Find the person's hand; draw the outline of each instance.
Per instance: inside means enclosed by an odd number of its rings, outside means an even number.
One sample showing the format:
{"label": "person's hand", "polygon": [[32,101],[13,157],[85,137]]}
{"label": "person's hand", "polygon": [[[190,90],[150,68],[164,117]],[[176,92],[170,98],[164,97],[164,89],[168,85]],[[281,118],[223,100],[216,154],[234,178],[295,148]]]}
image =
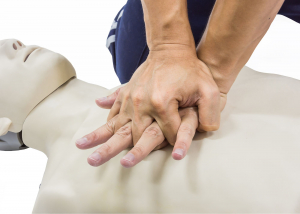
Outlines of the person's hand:
{"label": "person's hand", "polygon": [[[102,144],[88,159],[88,163],[93,166],[99,166],[105,163],[125,149],[133,146],[133,140],[131,132],[132,130],[132,122],[129,122],[117,130],[115,124],[118,119],[119,115],[116,115],[103,126],[91,133],[76,141],[76,146],[81,149],[88,149],[96,146]],[[153,122],[150,126],[146,128],[136,145],[123,157],[120,162],[125,167],[131,167],[135,165],[145,158],[151,151],[163,148],[168,145],[161,130],[156,122]],[[185,108],[179,110],[181,121],[180,127],[177,136],[178,142],[174,147],[172,155],[174,159],[178,160],[183,158],[191,144],[193,138],[198,125],[197,108]],[[109,108],[113,102],[107,101],[102,106]]]}
{"label": "person's hand", "polygon": [[[151,51],[147,59],[136,71],[128,84],[121,89],[107,119],[110,120],[117,115],[119,115],[115,122],[115,129],[117,130],[132,120],[132,134],[134,146],[136,144],[147,127],[155,120],[158,124],[167,140],[172,146],[179,142],[175,139],[181,122],[178,108],[190,107],[197,106],[199,118],[197,131],[213,131],[218,129],[220,124],[220,111],[224,108],[226,101],[226,95],[221,93],[218,88],[208,67],[201,61],[197,58],[196,51],[192,51],[185,49],[179,49],[173,50]],[[103,98],[104,102],[109,98]],[[100,98],[98,102],[102,102]]]}

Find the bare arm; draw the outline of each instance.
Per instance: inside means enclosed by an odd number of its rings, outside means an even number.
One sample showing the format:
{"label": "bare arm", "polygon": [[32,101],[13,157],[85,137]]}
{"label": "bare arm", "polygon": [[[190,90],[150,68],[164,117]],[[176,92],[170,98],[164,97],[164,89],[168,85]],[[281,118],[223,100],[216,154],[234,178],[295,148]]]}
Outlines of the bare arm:
{"label": "bare arm", "polygon": [[195,49],[194,39],[192,33],[188,18],[187,7],[187,0],[162,0],[164,1],[156,0],[142,0],[142,4],[144,13],[144,18],[146,29],[147,43],[149,47],[150,51],[155,51],[164,49],[172,47],[176,48],[178,46],[185,46],[189,48]]}
{"label": "bare arm", "polygon": [[217,0],[211,15],[208,25],[197,49],[198,58],[204,62],[209,67],[218,86],[221,92],[227,94],[242,67],[246,64],[255,49],[269,28],[276,15],[283,4],[284,0]]}
{"label": "bare arm", "polygon": [[[139,66],[128,83],[106,99],[96,103],[100,106],[110,107],[107,126],[113,123],[114,131],[123,130],[125,124],[130,123],[133,145],[134,146],[121,161],[122,165],[126,167],[131,167],[137,164],[155,148],[165,146],[165,141],[158,142],[157,140],[161,132],[169,143],[174,146],[172,155],[174,159],[179,160],[185,157],[190,146],[196,130],[201,131],[213,131],[219,128],[220,120],[220,111],[225,104],[225,98],[220,96],[219,90],[208,67],[198,59],[194,40],[188,17],[187,0],[142,0],[146,30],[147,43],[149,48],[149,54],[145,62]],[[85,145],[94,146],[99,145],[99,141],[86,137],[89,142]],[[114,154],[124,146],[124,141],[110,151]],[[90,136],[100,136],[101,129],[94,131]],[[144,133],[153,137],[153,140],[145,140]],[[198,115],[188,107],[196,107]],[[185,110],[188,117],[183,117],[181,110]],[[151,127],[155,120],[158,127]],[[109,155],[105,160],[109,159],[114,155]],[[103,163],[98,162],[93,165],[99,165]],[[95,139],[104,139],[100,137]]]}
{"label": "bare arm", "polygon": [[[146,140],[142,137],[144,133],[158,139],[159,127],[163,134],[170,144],[174,145],[173,158],[179,160],[185,156],[190,146],[195,132],[196,122],[198,123],[197,131],[213,131],[218,129],[220,124],[220,113],[226,104],[226,95],[240,70],[250,57],[255,48],[265,34],[282,4],[284,0],[218,0],[211,15],[208,26],[196,52],[194,41],[188,18],[186,0],[142,0],[146,30],[147,42],[150,51],[147,60],[136,70],[128,84],[121,89],[115,97],[108,119],[108,124],[114,123],[114,131],[123,130],[122,128],[130,123],[133,144],[134,146],[122,160],[122,166],[131,167],[137,164],[153,150],[156,146],[163,145],[162,138],[158,141],[154,140]],[[178,112],[179,107],[198,107],[198,121],[184,120]],[[119,143],[114,152],[121,151],[124,145]],[[148,129],[154,120],[157,122],[158,127]],[[90,140],[91,146],[100,144]],[[99,136],[97,131],[90,136]],[[196,115],[189,117],[195,119]],[[111,159],[110,155],[105,160]]]}

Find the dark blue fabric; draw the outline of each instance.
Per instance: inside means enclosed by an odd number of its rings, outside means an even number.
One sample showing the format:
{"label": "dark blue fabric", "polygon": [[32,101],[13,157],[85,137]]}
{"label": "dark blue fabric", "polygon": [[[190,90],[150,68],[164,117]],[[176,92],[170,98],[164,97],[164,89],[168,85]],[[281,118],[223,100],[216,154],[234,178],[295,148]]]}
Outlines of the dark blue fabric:
{"label": "dark blue fabric", "polygon": [[[116,72],[117,69],[116,66],[117,65],[116,58],[116,44],[114,41],[113,44],[112,42],[108,48],[112,56],[114,68]],[[119,34],[118,33],[118,28],[117,28],[110,30],[108,37],[109,39],[111,36],[115,36],[117,38]],[[120,14],[124,7],[118,12],[118,13],[114,20],[114,22],[117,22],[118,20],[118,18]]]}
{"label": "dark blue fabric", "polygon": [[[140,0],[129,0],[122,10],[124,9],[122,17],[119,19],[117,29],[111,30],[109,36],[116,34],[116,41],[110,45],[109,49],[112,55],[115,71],[119,79],[122,84],[128,82],[135,71],[146,59],[149,53],[148,47],[146,43],[146,37],[142,6]],[[214,4],[216,0],[188,0],[188,13],[190,23],[196,46],[198,44],[204,31]],[[283,15],[299,23],[300,23],[300,0],[285,0],[283,5],[278,14]],[[119,17],[120,11],[115,20]]]}

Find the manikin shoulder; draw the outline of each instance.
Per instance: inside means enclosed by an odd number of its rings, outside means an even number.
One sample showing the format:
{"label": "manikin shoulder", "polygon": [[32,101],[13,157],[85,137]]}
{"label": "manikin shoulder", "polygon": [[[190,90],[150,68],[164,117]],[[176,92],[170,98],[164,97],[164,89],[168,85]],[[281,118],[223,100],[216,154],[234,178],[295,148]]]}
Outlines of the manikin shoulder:
{"label": "manikin shoulder", "polygon": [[[41,187],[33,212],[80,212],[84,213],[97,212],[123,212],[136,213],[149,212],[153,213],[188,212],[279,212],[294,212],[299,211],[300,183],[300,155],[299,133],[300,127],[300,81],[277,75],[259,73],[244,67],[228,95],[228,102],[222,114],[220,130],[213,132],[196,134],[186,157],[180,161],[176,161],[171,157],[172,146],[151,153],[141,163],[130,169],[123,168],[120,164],[120,160],[129,149],[123,151],[102,166],[94,168],[87,164],[86,159],[93,149],[82,151],[75,148],[74,142],[79,135],[96,128],[95,124],[85,123],[80,128],[80,134],[72,135],[70,144],[57,144],[56,153],[50,156]],[[103,121],[106,119],[103,113]]]}

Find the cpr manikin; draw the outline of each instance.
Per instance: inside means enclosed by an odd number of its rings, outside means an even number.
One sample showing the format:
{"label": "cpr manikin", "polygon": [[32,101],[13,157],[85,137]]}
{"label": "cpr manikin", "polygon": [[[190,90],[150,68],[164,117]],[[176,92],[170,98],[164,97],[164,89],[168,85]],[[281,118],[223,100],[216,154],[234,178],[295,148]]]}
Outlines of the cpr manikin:
{"label": "cpr manikin", "polygon": [[172,146],[151,153],[140,163],[129,169],[121,166],[120,160],[128,151],[127,149],[100,167],[92,167],[87,162],[87,158],[95,149],[79,150],[75,145],[76,140],[105,124],[109,111],[98,107],[94,102],[96,98],[112,94],[110,90],[78,80],[70,63],[60,55],[42,48],[32,53],[24,64],[24,57],[32,47],[20,47],[15,51],[11,45],[17,40],[8,40],[0,42],[0,104],[1,131],[3,135],[8,131],[16,133],[22,131],[22,139],[27,146],[44,152],[48,156],[48,161],[38,196],[34,208],[33,213],[93,213],[110,212],[147,213],[229,212],[300,212],[300,136],[300,81],[282,76],[260,73],[244,67],[229,93],[228,102],[222,114],[222,122],[219,130],[211,133],[197,133],[185,159],[176,162],[171,156]]}

